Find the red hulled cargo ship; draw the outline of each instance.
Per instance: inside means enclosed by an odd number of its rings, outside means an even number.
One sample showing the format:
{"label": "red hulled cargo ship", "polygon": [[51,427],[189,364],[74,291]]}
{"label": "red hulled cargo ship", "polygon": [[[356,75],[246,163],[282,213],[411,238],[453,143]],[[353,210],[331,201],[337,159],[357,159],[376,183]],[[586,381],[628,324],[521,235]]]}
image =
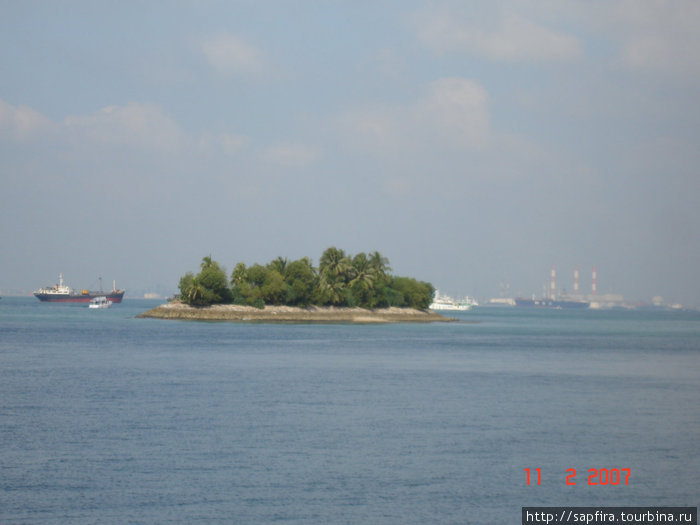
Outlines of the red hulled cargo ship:
{"label": "red hulled cargo ship", "polygon": [[82,303],[88,303],[92,299],[96,297],[104,297],[114,303],[121,303],[125,290],[117,290],[114,282],[112,291],[106,292],[101,290],[102,286],[100,284],[100,291],[92,291],[84,289],[80,291],[76,291],[63,283],[62,274],[59,274],[59,284],[49,287],[44,287],[32,293],[41,301],[44,302],[59,302]]}

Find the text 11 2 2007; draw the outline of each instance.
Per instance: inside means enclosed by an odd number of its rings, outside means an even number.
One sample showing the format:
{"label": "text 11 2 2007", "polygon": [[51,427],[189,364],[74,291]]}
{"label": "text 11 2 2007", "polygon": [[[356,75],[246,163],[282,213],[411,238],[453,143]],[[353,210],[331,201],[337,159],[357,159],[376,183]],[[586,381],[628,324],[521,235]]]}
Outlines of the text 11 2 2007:
{"label": "text 11 2 2007", "polygon": [[[631,470],[630,468],[589,468],[587,472],[587,484],[593,486],[603,486],[610,485],[614,486],[621,485],[629,485]],[[536,484],[541,486],[542,478],[541,468],[525,468],[526,476],[526,485]],[[577,471],[573,468],[566,469],[565,484],[569,486],[576,486],[576,481]]]}

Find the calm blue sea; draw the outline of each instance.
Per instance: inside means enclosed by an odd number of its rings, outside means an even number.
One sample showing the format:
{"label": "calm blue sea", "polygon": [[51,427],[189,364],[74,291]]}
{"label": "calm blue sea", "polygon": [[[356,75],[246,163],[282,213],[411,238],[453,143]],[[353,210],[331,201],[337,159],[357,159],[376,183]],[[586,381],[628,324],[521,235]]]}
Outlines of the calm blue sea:
{"label": "calm blue sea", "polygon": [[[478,309],[458,315],[465,323],[379,326],[206,323],[135,319],[157,301],[128,300],[107,310],[90,310],[84,305],[43,305],[33,298],[0,299],[0,523],[335,523],[380,524],[434,523],[519,524],[521,506],[698,506],[700,502],[700,317],[698,313],[668,312],[529,311],[518,309]],[[588,486],[590,468],[607,470],[630,469],[629,482]],[[576,469],[575,485],[566,486],[567,469]],[[530,486],[526,484],[526,467],[533,471]]]}

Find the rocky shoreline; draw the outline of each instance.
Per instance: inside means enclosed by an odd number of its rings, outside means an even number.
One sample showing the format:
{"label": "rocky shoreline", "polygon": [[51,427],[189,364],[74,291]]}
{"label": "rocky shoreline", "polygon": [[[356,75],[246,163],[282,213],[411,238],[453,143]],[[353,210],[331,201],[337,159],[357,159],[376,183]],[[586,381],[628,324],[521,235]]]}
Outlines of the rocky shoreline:
{"label": "rocky shoreline", "polygon": [[312,306],[306,307],[266,306],[262,309],[248,306],[232,305],[214,305],[206,307],[194,307],[175,301],[155,307],[137,316],[141,318],[173,319],[180,320],[261,322],[302,323],[388,323],[443,322],[449,322],[457,320],[430,311],[396,307],[373,309],[338,307],[324,307]]}

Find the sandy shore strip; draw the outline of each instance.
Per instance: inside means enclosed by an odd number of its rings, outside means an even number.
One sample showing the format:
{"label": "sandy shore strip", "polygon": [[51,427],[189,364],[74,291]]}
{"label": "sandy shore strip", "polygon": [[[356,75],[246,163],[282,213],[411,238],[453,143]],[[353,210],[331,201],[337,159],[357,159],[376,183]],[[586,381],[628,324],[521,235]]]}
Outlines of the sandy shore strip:
{"label": "sandy shore strip", "polygon": [[175,301],[157,307],[136,316],[142,318],[212,321],[273,322],[322,323],[405,323],[428,322],[449,322],[457,320],[430,311],[396,307],[375,309],[312,306],[308,307],[266,306],[262,309],[248,306],[232,305],[214,305],[206,307],[194,307]]}

